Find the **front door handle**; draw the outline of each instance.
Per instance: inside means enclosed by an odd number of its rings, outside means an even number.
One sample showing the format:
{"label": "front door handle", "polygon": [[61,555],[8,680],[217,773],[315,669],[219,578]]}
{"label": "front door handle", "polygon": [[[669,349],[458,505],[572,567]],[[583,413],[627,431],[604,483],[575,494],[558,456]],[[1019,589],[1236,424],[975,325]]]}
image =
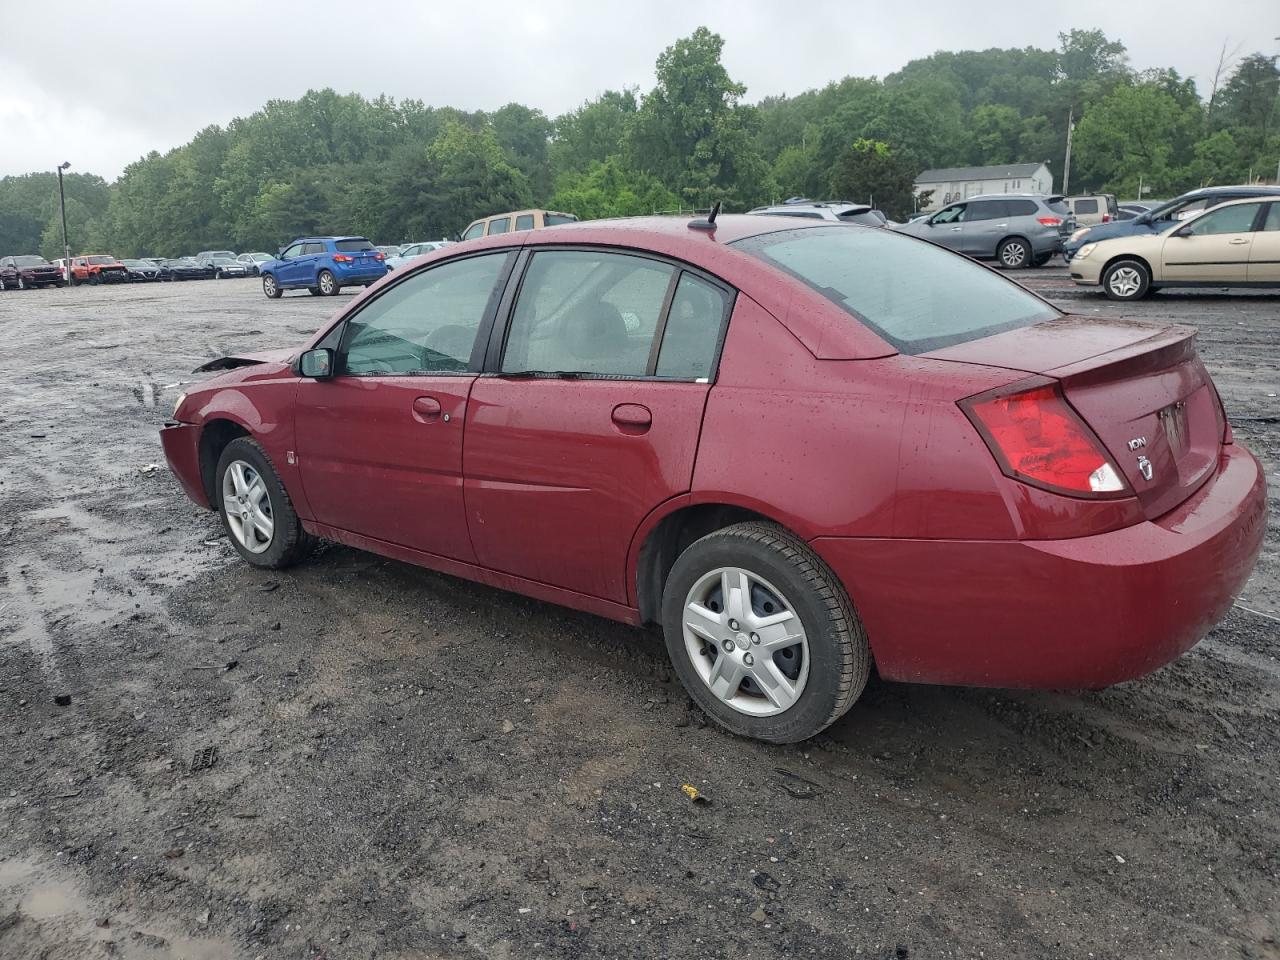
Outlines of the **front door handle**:
{"label": "front door handle", "polygon": [[611,418],[616,427],[623,433],[638,434],[647,432],[652,424],[652,415],[649,409],[640,404],[624,403],[614,407]]}
{"label": "front door handle", "polygon": [[962,227],[957,226],[952,228],[952,232],[960,232],[962,229]]}
{"label": "front door handle", "polygon": [[1246,244],[1249,242],[1248,238],[1234,238],[1227,242],[1233,245],[1241,245]]}
{"label": "front door handle", "polygon": [[442,411],[439,401],[431,397],[423,396],[415,399],[412,403],[412,408],[415,418],[423,422],[433,422],[440,419]]}

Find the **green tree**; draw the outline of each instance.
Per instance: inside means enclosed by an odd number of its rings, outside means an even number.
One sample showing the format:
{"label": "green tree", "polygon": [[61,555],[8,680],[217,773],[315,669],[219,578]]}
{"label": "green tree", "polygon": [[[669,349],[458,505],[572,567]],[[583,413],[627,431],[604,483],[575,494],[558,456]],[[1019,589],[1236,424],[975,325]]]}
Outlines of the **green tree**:
{"label": "green tree", "polygon": [[603,162],[594,164],[587,172],[570,172],[563,175],[548,204],[551,209],[572,213],[581,219],[594,219],[646,215],[674,209],[679,206],[679,199],[653,176],[627,171],[619,157],[612,157]]}
{"label": "green tree", "polygon": [[885,142],[860,138],[849,144],[841,154],[832,170],[830,188],[835,197],[871,202],[892,218],[904,218],[913,211],[913,187],[918,168],[914,160],[896,152]]}
{"label": "green tree", "polygon": [[1077,127],[1075,140],[1078,168],[1083,181],[1115,192],[1134,195],[1141,181],[1148,189],[1171,195],[1178,192],[1186,185],[1188,156],[1178,156],[1179,145],[1188,143],[1188,131],[1200,128],[1199,102],[1193,107],[1185,106],[1159,83],[1121,84],[1108,96],[1090,108]]}
{"label": "green tree", "polygon": [[536,198],[545,199],[550,192],[553,176],[549,157],[548,144],[554,129],[553,125],[543,113],[516,103],[510,103],[496,111],[491,118],[492,127],[495,138],[506,154],[508,161],[526,176]]}
{"label": "green tree", "polygon": [[625,89],[621,91],[606,90],[598,99],[585,102],[581,107],[557,118],[550,152],[553,168],[559,172],[586,171],[594,164],[601,163],[622,152],[627,125],[638,109],[638,103],[634,90]]}

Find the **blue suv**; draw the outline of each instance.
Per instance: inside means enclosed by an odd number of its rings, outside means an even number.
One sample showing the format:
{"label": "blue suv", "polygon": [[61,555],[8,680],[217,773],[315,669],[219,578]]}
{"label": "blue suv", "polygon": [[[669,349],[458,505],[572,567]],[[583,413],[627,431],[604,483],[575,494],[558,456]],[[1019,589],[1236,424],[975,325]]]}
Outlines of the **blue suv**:
{"label": "blue suv", "polygon": [[367,239],[360,237],[309,237],[296,240],[279,254],[278,258],[262,263],[259,268],[264,294],[270,298],[280,298],[286,289],[306,289],[314,296],[334,296],[345,286],[367,286],[384,276],[388,271],[384,255]]}
{"label": "blue suv", "polygon": [[1129,220],[1114,221],[1080,229],[1074,232],[1064,245],[1064,255],[1069,262],[1085,244],[1118,237],[1146,235],[1158,233],[1189,217],[1228,201],[1263,196],[1280,196],[1280,187],[1260,185],[1212,186],[1193,190],[1137,216]]}

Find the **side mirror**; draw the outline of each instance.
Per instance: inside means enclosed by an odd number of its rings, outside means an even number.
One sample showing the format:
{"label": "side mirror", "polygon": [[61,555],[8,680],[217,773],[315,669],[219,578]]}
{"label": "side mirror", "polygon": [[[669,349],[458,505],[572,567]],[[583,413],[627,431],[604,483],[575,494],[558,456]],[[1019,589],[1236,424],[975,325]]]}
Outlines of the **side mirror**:
{"label": "side mirror", "polygon": [[302,377],[320,380],[326,380],[332,378],[334,370],[334,350],[326,348],[319,348],[306,351],[300,355],[298,363],[298,371]]}

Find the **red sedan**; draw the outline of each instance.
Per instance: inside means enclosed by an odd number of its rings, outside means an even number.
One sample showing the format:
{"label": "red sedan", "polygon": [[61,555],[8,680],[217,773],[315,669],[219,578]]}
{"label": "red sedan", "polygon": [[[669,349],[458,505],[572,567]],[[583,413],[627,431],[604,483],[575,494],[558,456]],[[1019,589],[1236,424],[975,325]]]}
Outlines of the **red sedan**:
{"label": "red sedan", "polygon": [[422,257],[355,298],[302,349],[220,360],[201,369],[225,370],[182,397],[161,435],[170,465],[193,501],[221,512],[235,548],[254,566],[280,568],[301,560],[320,537],[626,622],[661,625],[674,666],[691,696],[728,730],[783,743],[811,737],[846,712],[862,690],[872,661],[885,679],[992,686],[1099,687],[1142,675],[1187,651],[1227,610],[1262,548],[1266,489],[1259,462],[1233,438],[1190,328],[1068,316],[982,265],[892,231],[759,216],[725,217],[709,229],[666,217],[573,225],[458,244]]}

